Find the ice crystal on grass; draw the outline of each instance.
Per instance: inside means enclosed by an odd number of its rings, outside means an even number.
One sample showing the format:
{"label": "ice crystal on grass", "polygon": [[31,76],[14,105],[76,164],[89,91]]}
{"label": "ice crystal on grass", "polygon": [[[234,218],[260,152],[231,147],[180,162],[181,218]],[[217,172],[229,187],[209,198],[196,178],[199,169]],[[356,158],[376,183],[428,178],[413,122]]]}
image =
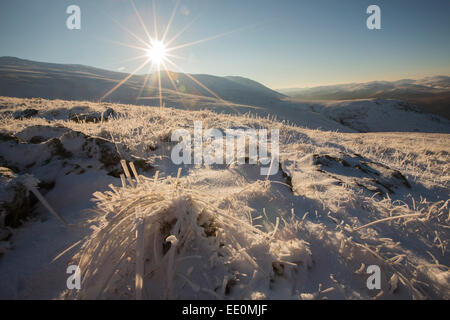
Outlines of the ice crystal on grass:
{"label": "ice crystal on grass", "polygon": [[[195,298],[202,299],[249,298],[258,290],[263,291],[268,287],[275,276],[292,277],[310,263],[310,253],[307,243],[293,237],[289,238],[282,232],[265,232],[252,225],[239,214],[221,209],[212,204],[208,195],[188,188],[170,179],[152,180],[141,176],[130,185],[120,188],[112,187],[112,191],[95,194],[98,214],[102,215],[102,220],[98,229],[85,242],[83,248],[74,260],[81,268],[82,283],[81,291],[74,293],[74,298],[89,299],[134,299],[136,295],[135,286],[136,264],[144,263],[144,273],[142,277],[142,299],[182,299]],[[136,211],[144,226],[142,234],[141,245],[137,245],[136,228]],[[144,251],[136,256],[136,247]],[[143,260],[136,262],[136,257]]]}

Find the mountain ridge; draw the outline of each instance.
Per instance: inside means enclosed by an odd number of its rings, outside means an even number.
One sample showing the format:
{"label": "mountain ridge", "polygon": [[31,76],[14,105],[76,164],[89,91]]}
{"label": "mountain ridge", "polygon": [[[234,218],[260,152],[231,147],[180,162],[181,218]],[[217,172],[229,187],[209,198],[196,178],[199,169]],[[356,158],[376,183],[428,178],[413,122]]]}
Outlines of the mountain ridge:
{"label": "mountain ridge", "polygon": [[[0,57],[0,95],[27,98],[37,97],[48,98],[82,99],[91,100],[100,99],[111,89],[115,86],[114,82],[120,81],[130,74],[77,64],[61,64],[42,62],[38,62],[12,57]],[[222,77],[204,74],[185,74],[169,71],[161,74],[163,89],[206,97],[218,97],[234,103],[243,103],[252,105],[264,103],[263,99],[258,98],[262,95],[270,100],[282,98],[283,95],[255,81],[241,77],[239,81],[234,77]],[[142,96],[156,95],[152,81],[155,74],[134,75],[118,89],[121,94],[111,96],[112,101],[123,103],[135,103],[136,99],[130,98],[134,94],[138,98],[140,89],[144,85],[146,77],[150,78],[150,83],[146,83],[151,90],[143,90]],[[31,71],[40,73],[48,79],[55,80],[63,80],[53,87],[53,92],[48,85],[45,91],[37,82],[36,77],[29,76]],[[65,94],[74,87],[72,83],[67,83],[68,76],[77,77],[77,87],[85,87],[84,94],[80,89],[76,96],[60,94],[57,90],[61,89]],[[242,99],[239,94],[243,86],[250,95],[254,90],[254,96],[259,96]],[[217,94],[214,95],[190,78],[192,77],[201,82],[208,82],[204,85]],[[95,87],[92,82],[93,77],[99,81]],[[123,87],[132,92],[125,94]],[[34,89],[30,86],[38,86],[40,91]],[[173,88],[173,83],[177,84],[178,88]],[[31,77],[34,83],[27,82]],[[229,92],[220,89],[225,87]],[[71,74],[62,74],[66,72]],[[169,78],[168,73],[172,79]]]}
{"label": "mountain ridge", "polygon": [[404,79],[393,81],[373,81],[361,83],[351,83],[305,88],[298,88],[280,89],[279,91],[293,98],[301,100],[348,100],[377,98],[386,99],[394,99],[403,100],[418,105],[422,110],[440,115],[450,120],[450,76],[441,75],[437,76],[432,76],[419,79]]}

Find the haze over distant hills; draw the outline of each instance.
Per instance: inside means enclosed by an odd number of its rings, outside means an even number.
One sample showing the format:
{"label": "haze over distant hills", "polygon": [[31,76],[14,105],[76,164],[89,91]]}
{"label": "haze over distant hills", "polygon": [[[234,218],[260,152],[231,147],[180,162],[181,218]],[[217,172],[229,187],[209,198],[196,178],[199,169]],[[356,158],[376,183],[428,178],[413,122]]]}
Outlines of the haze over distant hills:
{"label": "haze over distant hills", "polygon": [[417,105],[425,111],[435,113],[450,119],[450,76],[435,76],[416,80],[410,79],[406,79],[395,81],[376,81],[364,83],[357,83],[336,85],[312,87],[313,88],[301,88],[281,89],[279,91],[294,98],[304,100],[342,100],[365,99],[375,98],[390,99],[400,99]]}
{"label": "haze over distant hills", "polygon": [[[129,75],[128,74],[100,69],[81,65],[70,65],[36,62],[10,57],[0,57],[0,95],[11,96],[25,98],[38,97],[54,99],[79,100],[99,100],[120,81]],[[170,77],[164,71],[161,75],[161,82],[163,93],[169,104],[172,96],[190,95],[213,98],[218,98],[238,104],[255,105],[267,105],[285,96],[252,80],[240,77],[220,77],[208,75],[192,75],[197,81],[193,80],[187,75],[180,73],[170,72]],[[151,75],[146,83],[146,75],[134,75],[113,93],[106,97],[104,101],[135,104],[147,104],[159,96],[157,75]],[[197,83],[202,83],[208,90]]]}
{"label": "haze over distant hills", "polygon": [[[161,75],[162,102],[165,107],[194,110],[207,109],[222,113],[251,113],[262,117],[275,116],[281,120],[286,120],[300,126],[316,129],[351,132],[401,131],[408,132],[450,132],[450,121],[431,114],[424,113],[417,107],[401,100],[388,100],[378,99],[386,92],[402,94],[418,99],[433,93],[437,98],[441,92],[449,92],[449,80],[445,77],[424,79],[420,84],[413,80],[400,81],[393,87],[389,82],[377,82],[369,84],[325,87],[286,92],[291,95],[311,101],[301,101],[273,90],[253,80],[236,76],[221,77],[209,75],[193,75],[164,71]],[[79,65],[67,65],[29,61],[11,57],[2,57],[0,61],[0,96],[24,98],[39,98],[99,102],[103,96],[103,102],[155,106],[160,105],[159,88],[159,80],[156,74],[128,76],[128,74]],[[343,100],[347,98],[351,101],[315,101],[319,95],[323,99]],[[111,90],[127,77],[130,78],[114,91]],[[372,99],[359,100],[365,96]]]}

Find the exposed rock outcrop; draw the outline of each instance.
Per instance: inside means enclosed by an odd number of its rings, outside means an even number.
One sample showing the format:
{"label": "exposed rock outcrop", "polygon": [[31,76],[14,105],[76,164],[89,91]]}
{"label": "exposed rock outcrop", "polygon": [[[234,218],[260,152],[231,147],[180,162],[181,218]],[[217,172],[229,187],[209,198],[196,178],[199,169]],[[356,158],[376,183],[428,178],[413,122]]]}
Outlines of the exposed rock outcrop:
{"label": "exposed rock outcrop", "polygon": [[22,223],[20,222],[28,217],[30,210],[30,200],[27,188],[20,182],[19,176],[9,169],[4,167],[0,167],[0,241],[5,240],[10,235],[5,227],[17,227]]}

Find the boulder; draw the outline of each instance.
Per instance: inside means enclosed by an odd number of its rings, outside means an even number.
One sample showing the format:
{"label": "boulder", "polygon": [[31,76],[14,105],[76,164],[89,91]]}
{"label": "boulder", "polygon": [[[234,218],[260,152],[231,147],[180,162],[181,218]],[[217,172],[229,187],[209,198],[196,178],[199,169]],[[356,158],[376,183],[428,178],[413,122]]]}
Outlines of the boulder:
{"label": "boulder", "polygon": [[22,119],[29,118],[33,117],[39,113],[39,111],[35,109],[28,109],[21,111],[17,111],[13,113],[14,120],[15,119]]}
{"label": "boulder", "polygon": [[93,123],[98,123],[104,121],[108,121],[108,119],[112,117],[116,114],[114,110],[111,108],[107,108],[104,112],[82,113],[76,113],[69,116],[68,120],[76,122]]}
{"label": "boulder", "polygon": [[357,154],[342,153],[324,154],[315,154],[306,156],[293,162],[292,160],[285,160],[280,167],[289,181],[287,182],[295,193],[305,195],[316,190],[320,190],[324,191],[339,186],[344,186],[354,189],[356,193],[361,189],[371,195],[376,194],[380,195],[393,194],[399,192],[409,192],[411,185],[402,173],[381,163],[367,159]]}
{"label": "boulder", "polygon": [[102,138],[96,138],[90,137],[80,132],[74,131],[70,131],[62,135],[60,139],[63,148],[72,154],[77,157],[95,159],[102,163],[104,169],[112,176],[119,177],[122,170],[120,163],[121,158],[114,144]]}

